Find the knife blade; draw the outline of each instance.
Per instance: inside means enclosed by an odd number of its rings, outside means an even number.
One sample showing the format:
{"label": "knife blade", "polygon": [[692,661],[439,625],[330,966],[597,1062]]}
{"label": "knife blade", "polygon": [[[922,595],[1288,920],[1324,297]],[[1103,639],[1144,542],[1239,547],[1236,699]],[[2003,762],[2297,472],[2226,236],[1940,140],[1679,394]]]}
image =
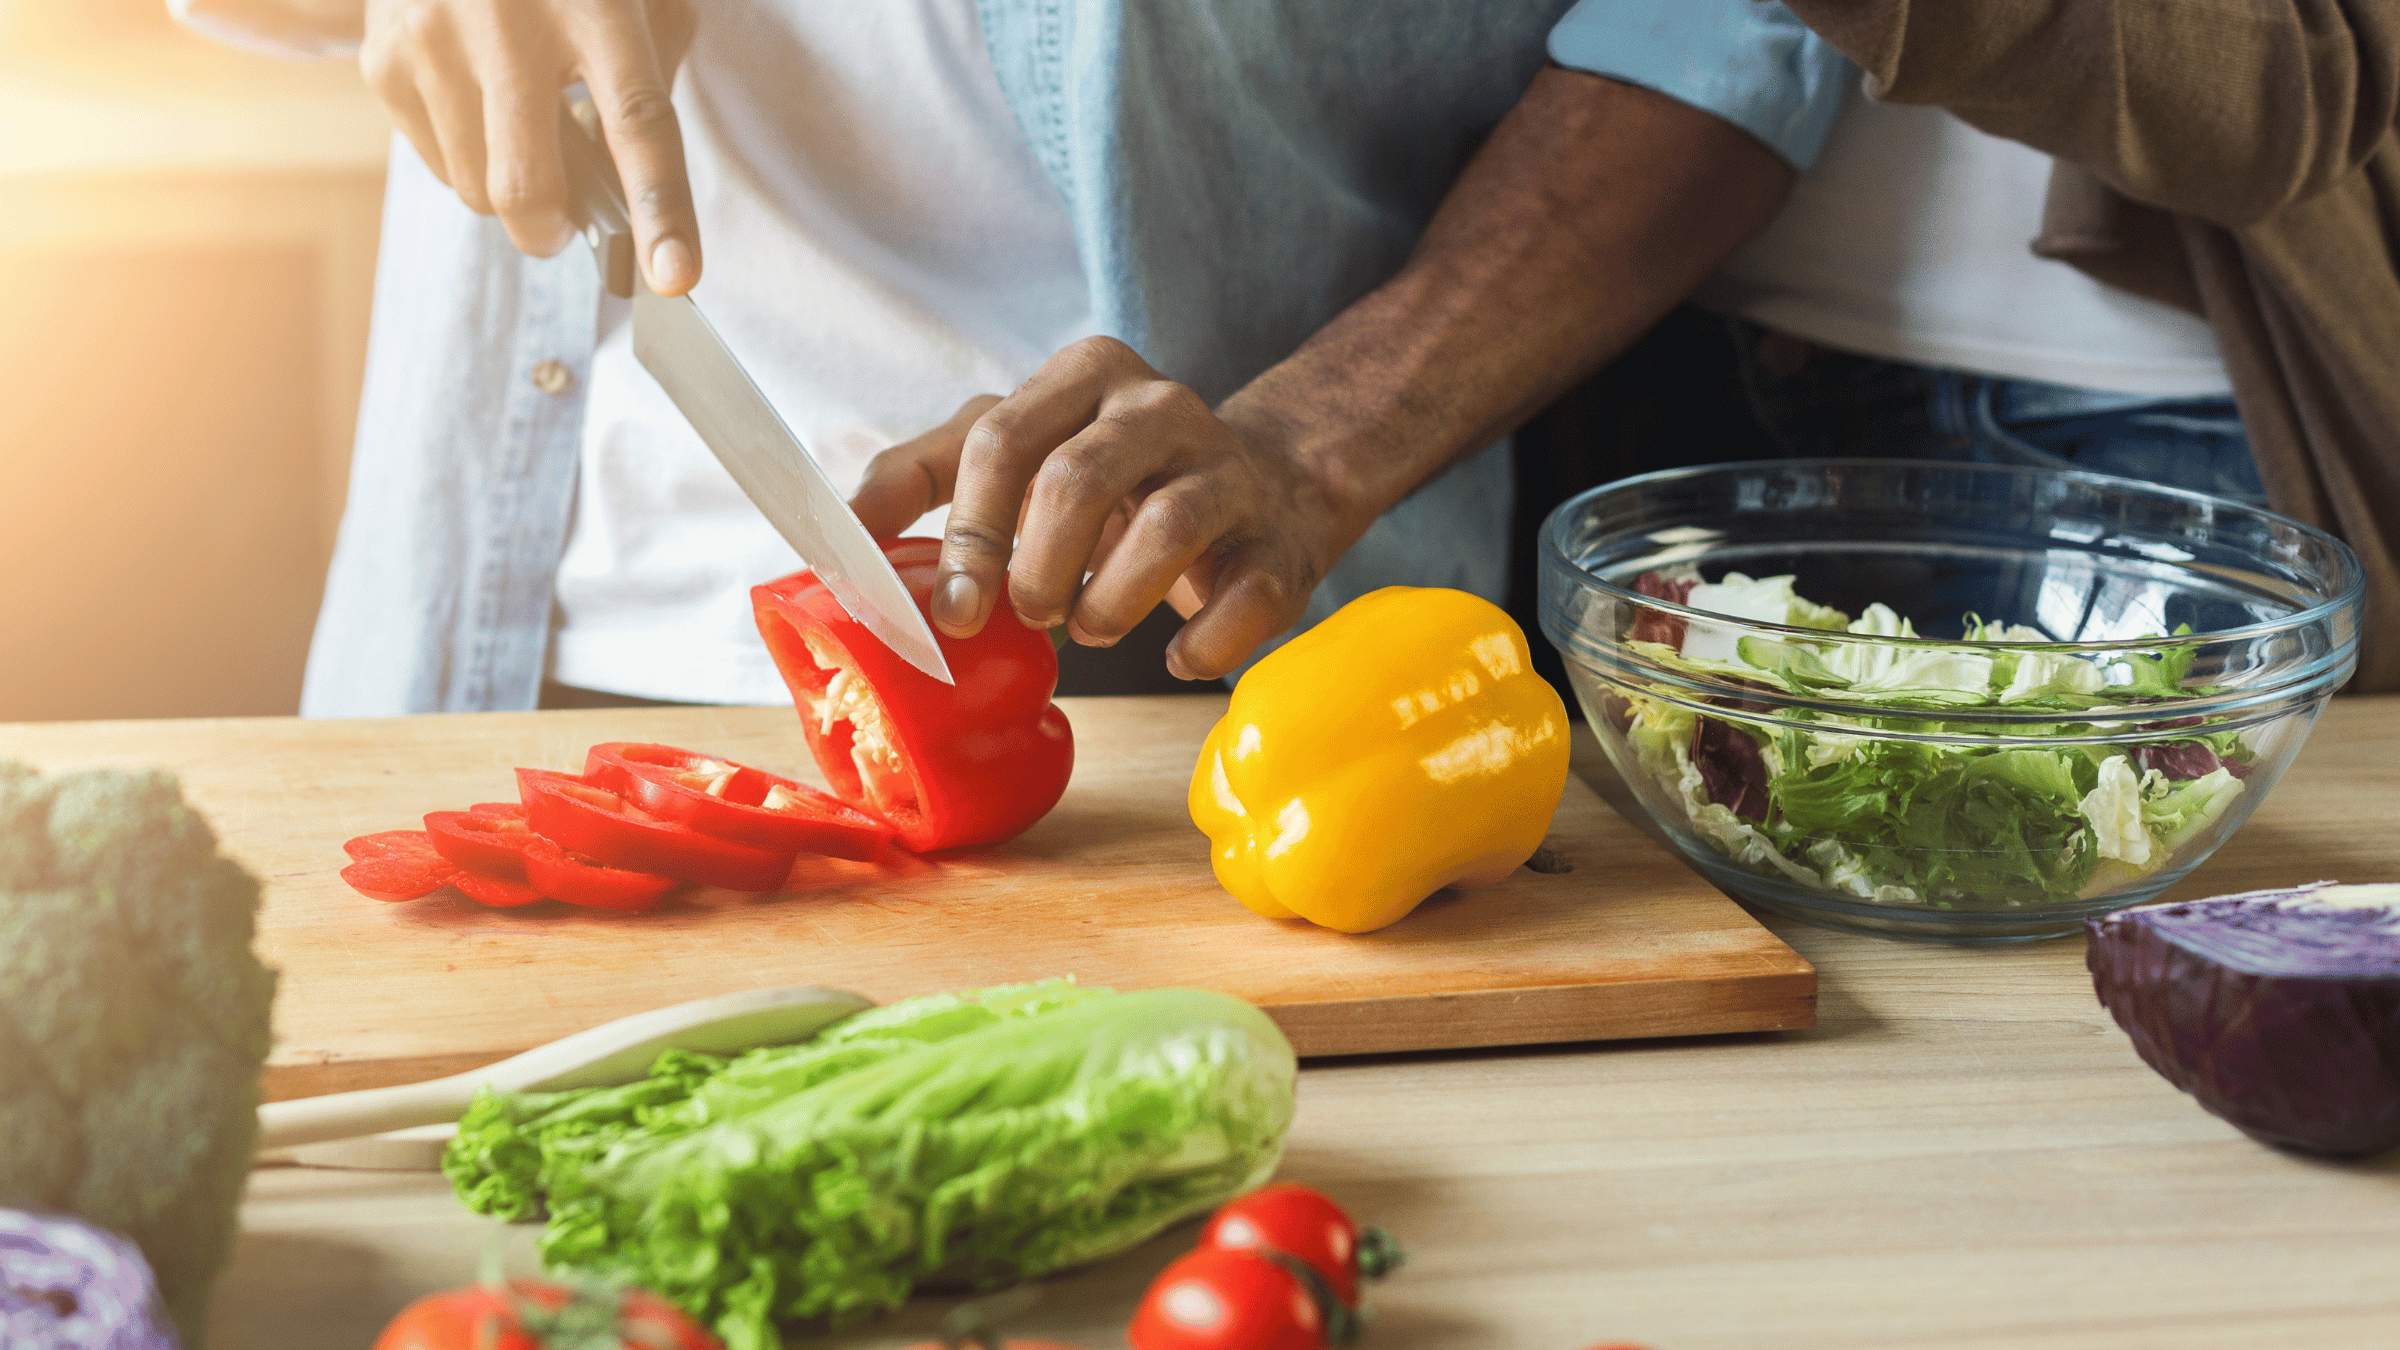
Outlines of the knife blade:
{"label": "knife blade", "polygon": [[852,617],[914,667],[945,684],[955,683],[932,630],[890,561],[689,296],[660,297],[639,279],[623,192],[606,153],[577,115],[561,117],[561,140],[571,194],[605,285],[614,293],[632,299],[634,351],[741,489]]}

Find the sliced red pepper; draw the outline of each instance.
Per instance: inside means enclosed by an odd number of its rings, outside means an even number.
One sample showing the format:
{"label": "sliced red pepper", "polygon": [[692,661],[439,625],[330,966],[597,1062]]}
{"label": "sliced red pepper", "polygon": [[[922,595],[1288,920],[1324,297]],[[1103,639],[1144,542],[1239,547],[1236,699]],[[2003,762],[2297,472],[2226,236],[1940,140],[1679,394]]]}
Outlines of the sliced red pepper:
{"label": "sliced red pepper", "polygon": [[585,781],[610,789],[656,817],[687,825],[707,835],[772,849],[869,862],[883,858],[897,830],[887,821],[799,782],[744,765],[660,744],[613,742],[593,746],[586,756]]}
{"label": "sliced red pepper", "polygon": [[653,816],[609,790],[567,774],[518,767],[516,772],[529,826],[534,832],[567,850],[615,868],[654,873],[727,889],[757,892],[777,890],[793,865],[795,854],[708,836],[689,826]]}
{"label": "sliced red pepper", "polygon": [[543,893],[527,884],[502,878],[487,876],[462,869],[452,878],[451,885],[476,903],[495,908],[512,908],[535,904],[546,898]]}
{"label": "sliced red pepper", "polygon": [[613,868],[572,854],[530,830],[522,804],[482,804],[467,812],[434,812],[426,816],[425,825],[434,847],[468,874],[487,880],[518,884],[540,895],[573,905],[635,912],[653,907],[678,883],[672,876]]}
{"label": "sliced red pepper", "polygon": [[520,882],[501,876],[484,876],[464,869],[441,853],[426,830],[397,830],[347,840],[345,850],[355,861],[341,872],[343,879],[369,898],[390,902],[419,899],[448,885],[477,902],[491,907],[514,907],[538,902],[544,896]]}
{"label": "sliced red pepper", "polygon": [[435,849],[425,831],[416,830],[393,830],[349,839],[343,849],[354,861],[340,871],[341,878],[362,894],[379,901],[397,902],[421,898],[450,884],[458,868]]}
{"label": "sliced red pepper", "polygon": [[[920,852],[992,843],[1016,836],[1047,813],[1063,793],[1073,764],[1072,734],[1065,715],[1049,701],[1056,685],[1057,657],[1048,635],[1001,616],[971,639],[935,634],[956,684],[947,686],[911,666],[854,620],[811,572],[801,572],[752,589],[757,624],[792,695],[813,755],[835,794],[894,823],[902,846]],[[927,608],[941,545],[933,539],[899,539],[882,545],[922,611]]]}
{"label": "sliced red pepper", "polygon": [[504,812],[491,810],[488,803],[466,811],[439,811],[424,816],[424,829],[434,848],[457,867],[487,876],[523,881],[526,844],[536,838],[525,824],[524,807],[510,802]]}
{"label": "sliced red pepper", "polygon": [[672,876],[613,868],[569,851],[538,837],[526,860],[527,883],[542,894],[582,907],[638,912],[654,908],[666,894],[682,883]]}

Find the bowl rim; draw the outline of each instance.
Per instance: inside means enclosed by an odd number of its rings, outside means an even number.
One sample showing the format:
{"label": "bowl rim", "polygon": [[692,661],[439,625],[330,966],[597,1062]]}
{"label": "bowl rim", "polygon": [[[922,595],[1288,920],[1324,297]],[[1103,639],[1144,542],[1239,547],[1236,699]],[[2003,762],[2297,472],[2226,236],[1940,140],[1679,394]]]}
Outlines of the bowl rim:
{"label": "bowl rim", "polygon": [[[1768,729],[1797,727],[1873,740],[2004,749],[2054,749],[2070,745],[2148,745],[2178,738],[2174,728],[2160,729],[2161,711],[2171,707],[2179,717],[2210,716],[2207,732],[2240,731],[2273,724],[2331,695],[2321,676],[2287,685],[2150,704],[2114,704],[2090,709],[2024,711],[1973,705],[1947,709],[1913,709],[1884,704],[1830,702],[1762,690],[1732,691],[1761,710],[1725,705],[1725,687],[1652,679],[1629,691],[1696,715]],[[1793,719],[1796,712],[1934,723],[1949,727],[1995,727],[1998,732],[1926,731],[1889,727],[1855,728]],[[2008,728],[2044,725],[2090,727],[2088,731],[2034,735],[2009,732]]]}
{"label": "bowl rim", "polygon": [[[1665,469],[1611,480],[1570,496],[1551,510],[1540,531],[1541,562],[1556,564],[1581,582],[1616,597],[1687,619],[1807,640],[1955,650],[2099,652],[2148,651],[2168,642],[2211,644],[2265,637],[2314,624],[2363,604],[2365,572],[2353,549],[2331,533],[2273,510],[2205,493],[2089,471],[1943,460],[1850,456],[1753,459]],[[2110,490],[2124,489],[2264,517],[2329,547],[2346,583],[2331,598],[2281,618],[2233,628],[2091,642],[2048,640],[2040,642],[1884,636],[1824,630],[1726,615],[1643,594],[1600,577],[1567,556],[1559,540],[1570,507],[1611,492],[1639,486],[1747,471],[1822,471],[1835,469],[1926,469],[2072,481]]]}

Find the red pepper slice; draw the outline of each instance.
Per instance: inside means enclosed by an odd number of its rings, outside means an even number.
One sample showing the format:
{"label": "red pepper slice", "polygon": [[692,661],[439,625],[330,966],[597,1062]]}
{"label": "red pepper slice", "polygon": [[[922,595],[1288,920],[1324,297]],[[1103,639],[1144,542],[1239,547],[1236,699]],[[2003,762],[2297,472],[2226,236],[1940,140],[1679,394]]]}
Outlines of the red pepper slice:
{"label": "red pepper slice", "polygon": [[682,883],[672,876],[613,868],[567,851],[538,836],[526,859],[527,883],[541,893],[573,905],[638,913],[655,907],[667,893]]}
{"label": "red pepper slice", "polygon": [[[839,798],[872,810],[898,827],[902,846],[920,852],[999,842],[1021,833],[1056,805],[1073,764],[1072,734],[1065,715],[1049,701],[1056,685],[1057,655],[1047,634],[1012,621],[1005,612],[970,640],[935,634],[956,683],[947,686],[909,665],[850,616],[810,571],[752,588],[754,611],[760,631],[793,697],[814,757]],[[914,538],[888,541],[882,546],[922,611],[928,607],[940,542]]]}
{"label": "red pepper slice", "polygon": [[521,804],[509,803],[507,812],[495,812],[482,805],[468,811],[441,811],[426,814],[423,828],[438,853],[461,869],[473,871],[486,876],[523,881],[527,842],[536,838],[524,822],[525,813]]}
{"label": "red pepper slice", "polygon": [[343,849],[354,861],[340,871],[341,878],[364,896],[384,902],[397,902],[421,898],[450,884],[458,868],[434,848],[425,831],[416,830],[393,830],[349,839]]}
{"label": "red pepper slice", "polygon": [[777,850],[870,862],[883,858],[896,832],[888,822],[799,782],[748,766],[660,744],[615,742],[590,747],[583,775],[588,782],[610,789],[656,817],[687,825],[707,835]]}
{"label": "red pepper slice", "polygon": [[514,907],[538,902],[544,896],[520,882],[503,876],[487,876],[466,870],[438,851],[431,836],[423,830],[397,830],[355,838],[345,843],[345,850],[355,861],[341,871],[342,878],[367,897],[391,903],[421,898],[449,885],[477,902],[491,907]]}
{"label": "red pepper slice", "polygon": [[502,878],[487,876],[462,869],[451,880],[450,885],[477,903],[494,908],[512,908],[535,904],[546,898],[543,893],[527,884]]}
{"label": "red pepper slice", "polygon": [[573,854],[581,854],[614,868],[653,873],[733,890],[761,892],[778,890],[794,863],[794,854],[711,837],[685,825],[652,816],[609,790],[567,774],[518,767],[516,774],[530,829]]}
{"label": "red pepper slice", "polygon": [[678,882],[671,876],[612,868],[572,854],[530,830],[522,804],[481,804],[468,812],[434,812],[425,817],[426,832],[439,852],[471,876],[519,884],[540,895],[578,906],[636,912],[654,907]]}

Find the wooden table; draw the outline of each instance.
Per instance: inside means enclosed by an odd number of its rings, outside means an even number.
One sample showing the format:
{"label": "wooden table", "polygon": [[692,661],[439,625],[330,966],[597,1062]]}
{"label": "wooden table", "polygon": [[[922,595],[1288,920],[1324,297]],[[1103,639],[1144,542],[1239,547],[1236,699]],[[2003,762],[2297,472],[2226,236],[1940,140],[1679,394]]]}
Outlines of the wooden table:
{"label": "wooden table", "polygon": [[[1407,1239],[1413,1264],[1378,1292],[1367,1346],[1563,1350],[1619,1339],[1667,1350],[2076,1350],[2400,1347],[2400,1154],[2352,1166],[2300,1160],[2252,1144],[2151,1073],[2092,997],[2077,940],[1971,950],[1887,941],[1769,921],[1820,970],[1819,1025],[1805,1032],[1317,1062],[1305,1070],[1285,1176],[1323,1186]],[[255,1174],[236,1265],[221,1285],[210,1350],[361,1347],[410,1297],[467,1279],[493,1242],[529,1270],[531,1234],[473,1218],[435,1177],[278,1169]],[[2400,696],[2337,702],[2257,817],[2175,894],[2201,895],[2311,879],[2400,880]],[[1024,1329],[1112,1349],[1148,1276],[1191,1241],[1188,1227],[1099,1269],[1051,1284]],[[829,1345],[882,1350],[930,1326],[939,1304]]]}

